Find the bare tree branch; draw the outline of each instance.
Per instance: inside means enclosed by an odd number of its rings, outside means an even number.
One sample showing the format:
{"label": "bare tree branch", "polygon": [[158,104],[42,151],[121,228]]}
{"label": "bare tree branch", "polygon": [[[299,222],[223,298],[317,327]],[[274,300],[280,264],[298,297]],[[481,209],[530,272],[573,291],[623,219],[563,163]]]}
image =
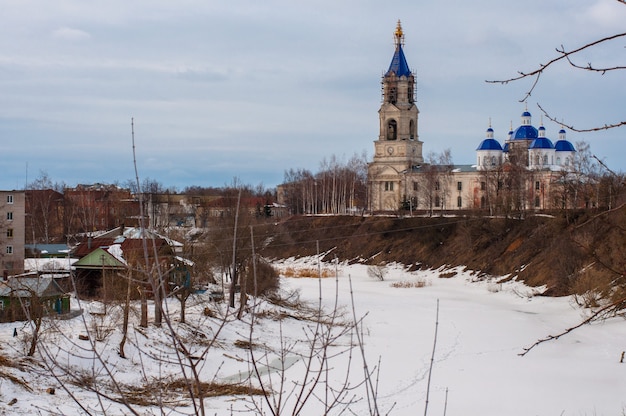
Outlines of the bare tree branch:
{"label": "bare tree branch", "polygon": [[604,318],[614,313],[623,309],[626,305],[626,299],[622,298],[614,302],[603,307],[578,324],[556,335],[550,335],[537,341],[529,347],[525,347],[522,352],[518,354],[518,355],[523,357],[535,347],[545,342],[557,339],[581,327],[596,320]]}
{"label": "bare tree branch", "polygon": [[[539,64],[538,68],[530,72],[526,72],[518,71],[519,75],[518,76],[503,80],[486,80],[487,83],[492,83],[507,84],[510,82],[530,77],[537,77],[546,69],[552,65],[564,59],[569,59],[569,56],[576,54],[582,51],[606,42],[622,37],[626,37],[626,32],[623,32],[599,39],[567,52],[562,44],[560,49],[556,47],[556,52],[560,55],[548,61],[546,64]],[[613,70],[608,68],[604,71]],[[530,95],[532,88],[527,94]]]}
{"label": "bare tree branch", "polygon": [[[544,115],[545,117],[554,122],[562,125],[563,127],[575,132],[590,132],[597,131],[606,130],[617,127],[626,126],[626,121],[622,121],[617,123],[609,124],[605,124],[599,127],[587,128],[582,129],[576,128],[572,125],[568,125],[560,121],[555,117],[550,116],[547,112],[541,105],[537,103],[537,105]],[[531,94],[527,93],[527,97]]]}

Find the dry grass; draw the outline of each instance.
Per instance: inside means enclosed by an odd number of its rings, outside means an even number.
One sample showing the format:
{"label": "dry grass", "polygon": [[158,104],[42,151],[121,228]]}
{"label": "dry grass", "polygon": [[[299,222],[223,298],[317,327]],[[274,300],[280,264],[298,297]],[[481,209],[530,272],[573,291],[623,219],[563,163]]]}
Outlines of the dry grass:
{"label": "dry grass", "polygon": [[451,271],[447,272],[443,272],[439,274],[439,278],[451,278],[457,275],[458,274],[457,271]]}
{"label": "dry grass", "polygon": [[[190,380],[178,379],[168,382],[164,381],[152,383],[142,386],[128,386],[124,387],[124,398],[119,401],[125,401],[133,405],[146,406],[157,406],[164,402],[164,396],[170,395],[170,398],[166,400],[171,404],[186,406],[190,405],[187,400],[174,400],[171,396],[178,395],[188,396],[191,391],[197,397],[200,389],[204,397],[263,395],[263,390],[248,385],[229,383],[194,383]],[[155,397],[162,394],[163,396]]]}
{"label": "dry grass", "polygon": [[401,281],[391,283],[391,287],[398,288],[422,288],[429,285],[429,283],[425,280],[423,280],[419,279],[421,280]]}
{"label": "dry grass", "polygon": [[[316,278],[320,277],[320,275],[317,268],[300,268],[288,267],[283,270],[281,270],[281,274],[285,277],[294,278]],[[321,268],[321,278],[335,277],[335,271],[327,268]]]}

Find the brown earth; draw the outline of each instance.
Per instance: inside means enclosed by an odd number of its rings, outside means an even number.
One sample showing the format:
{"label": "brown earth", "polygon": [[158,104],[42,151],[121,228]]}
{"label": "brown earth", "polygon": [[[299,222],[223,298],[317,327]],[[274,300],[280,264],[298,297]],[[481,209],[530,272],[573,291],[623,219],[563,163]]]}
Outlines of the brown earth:
{"label": "brown earth", "polygon": [[262,252],[267,257],[282,258],[314,255],[318,251],[325,254],[324,260],[329,261],[336,257],[343,261],[377,264],[397,261],[414,269],[462,266],[489,275],[503,276],[508,275],[514,276],[533,286],[546,285],[550,295],[582,293],[588,290],[622,282],[626,268],[626,208],[622,207],[610,212],[570,212],[551,215],[527,215],[524,219],[490,218],[475,216],[451,217],[398,217],[320,216],[313,217],[295,216],[276,224],[268,243]]}

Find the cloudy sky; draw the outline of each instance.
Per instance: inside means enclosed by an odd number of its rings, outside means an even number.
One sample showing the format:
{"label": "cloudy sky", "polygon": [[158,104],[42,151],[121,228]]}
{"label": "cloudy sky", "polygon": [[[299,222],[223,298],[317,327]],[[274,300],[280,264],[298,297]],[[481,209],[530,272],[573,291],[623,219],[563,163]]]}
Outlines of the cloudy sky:
{"label": "cloudy sky", "polygon": [[[302,168],[316,171],[324,158],[349,159],[354,153],[371,155],[377,135],[381,77],[392,59],[395,23],[400,18],[405,32],[405,55],[417,79],[420,139],[424,142],[424,154],[451,148],[454,163],[474,163],[475,150],[491,120],[497,139],[503,140],[511,125],[518,126],[525,105],[519,102],[530,87],[531,80],[504,85],[486,84],[485,80],[504,79],[532,69],[554,56],[556,47],[574,48],[600,37],[624,31],[626,7],[615,0],[440,1],[428,0],[323,0],[311,1],[111,0],[105,1],[63,0],[0,0],[0,136],[2,145],[0,189],[20,189],[43,172],[65,184],[126,182],[134,177],[131,137],[131,117],[135,124],[135,141],[139,174],[180,190],[188,185],[224,186],[236,177],[245,183],[270,187],[282,182],[285,169]],[[626,71],[598,75],[577,71],[560,64],[544,75],[528,103],[536,127],[541,123],[538,102],[551,114],[580,129],[625,120]],[[589,141],[592,152],[616,170],[626,171],[626,128],[600,133],[568,133],[569,141]],[[577,62],[604,65],[626,64],[624,39],[579,57]],[[544,119],[548,138],[556,138],[559,126]]]}

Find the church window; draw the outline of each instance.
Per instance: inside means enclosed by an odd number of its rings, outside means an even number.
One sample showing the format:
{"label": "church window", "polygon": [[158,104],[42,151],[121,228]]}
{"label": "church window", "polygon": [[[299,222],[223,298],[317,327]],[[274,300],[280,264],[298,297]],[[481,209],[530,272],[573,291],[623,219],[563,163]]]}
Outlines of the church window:
{"label": "church window", "polygon": [[457,198],[457,207],[460,208],[462,207],[462,198],[463,197],[459,196]]}
{"label": "church window", "polygon": [[536,181],[535,184],[535,190],[540,190],[540,181]]}
{"label": "church window", "polygon": [[539,196],[536,196],[535,199],[535,207],[538,208],[540,207],[540,200]]}
{"label": "church window", "polygon": [[548,157],[549,156],[545,155],[543,157],[543,164],[546,165],[548,164]]}
{"label": "church window", "polygon": [[415,138],[415,124],[413,120],[410,120],[409,128],[410,130],[410,140],[414,140]]}
{"label": "church window", "polygon": [[496,157],[494,156],[492,156],[491,161],[491,165],[494,166],[496,165]]}
{"label": "church window", "polygon": [[437,196],[435,198],[435,207],[440,207],[440,198],[441,197]]}
{"label": "church window", "polygon": [[437,181],[435,183],[435,190],[440,190],[440,183],[441,182]]}
{"label": "church window", "polygon": [[459,181],[457,183],[457,190],[460,191],[462,190],[462,183],[463,182]]}
{"label": "church window", "polygon": [[483,191],[487,190],[486,189],[486,183],[485,181],[481,181],[480,185],[480,189]]}
{"label": "church window", "polygon": [[391,120],[388,122],[387,129],[387,140],[396,140],[397,138],[397,123],[395,120]]}
{"label": "church window", "polygon": [[393,191],[394,187],[394,183],[391,181],[386,181],[384,187],[386,192],[387,191]]}
{"label": "church window", "polygon": [[418,182],[415,182],[414,180],[413,185],[413,191],[418,191]]}
{"label": "church window", "polygon": [[561,158],[559,157],[557,157],[556,161],[558,166],[559,165],[561,164]]}

